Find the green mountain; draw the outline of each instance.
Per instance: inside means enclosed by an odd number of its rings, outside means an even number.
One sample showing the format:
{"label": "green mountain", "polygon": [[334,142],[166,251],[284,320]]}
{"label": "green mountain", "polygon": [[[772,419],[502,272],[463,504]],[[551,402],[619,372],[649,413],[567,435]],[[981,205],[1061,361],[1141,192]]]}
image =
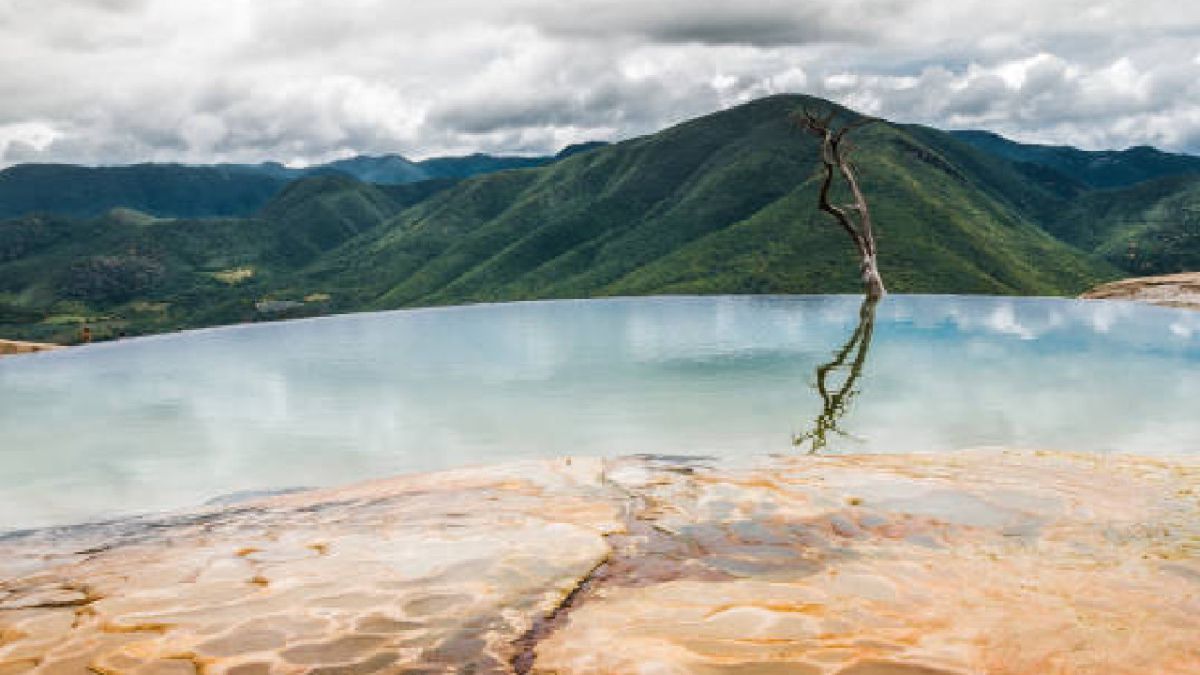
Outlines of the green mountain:
{"label": "green mountain", "polygon": [[[99,338],[261,318],[256,303],[287,287],[296,271],[357,235],[378,226],[402,209],[406,194],[389,195],[385,190],[341,175],[308,177],[291,183],[252,218],[161,219],[128,209],[115,209],[98,218],[84,219],[37,214],[0,222],[0,333],[54,341],[71,341],[78,336],[78,323],[89,322]],[[287,316],[326,310],[325,301],[319,298]]]}
{"label": "green mountain", "polygon": [[[160,218],[123,208],[90,219],[41,214],[0,222],[0,336],[70,340],[85,319],[99,336],[332,312],[473,301],[657,293],[798,293],[859,292],[853,250],[844,233],[817,208],[817,145],[790,120],[796,109],[830,104],[801,96],[773,96],[681,124],[652,135],[617,143],[573,148],[546,165],[397,185],[372,185],[345,175],[315,175],[288,184],[247,218]],[[924,127],[880,122],[854,131],[855,159],[877,223],[882,272],[892,292],[1035,294],[1071,294],[1120,275],[1120,256],[1103,259],[1100,241],[1121,230],[1115,226],[1090,239],[1074,235],[1068,216],[1122,200],[1049,167],[988,152],[954,135]],[[1152,189],[1173,209],[1172,192]]]}
{"label": "green mountain", "polygon": [[1124,188],[1091,192],[1074,201],[1058,216],[1047,223],[1047,229],[1056,236],[1084,250],[1089,251],[1134,275],[1151,275],[1200,270],[1200,175],[1185,175],[1155,179]]}
{"label": "green mountain", "polygon": [[[433,158],[417,162],[416,166],[425,174],[423,180],[462,178],[511,169],[530,168],[544,166],[582,152],[605,146],[605,142],[587,142],[568,146],[554,156],[536,156],[532,157],[514,156],[497,156],[478,153],[465,156]],[[361,175],[353,174],[362,180],[370,180]]]}
{"label": "green mountain", "polygon": [[382,185],[400,185],[434,180],[459,179],[490,172],[547,165],[578,150],[575,145],[554,156],[525,157],[476,154],[459,157],[442,157],[413,162],[398,155],[360,156],[300,169],[289,168],[279,163],[196,165],[146,163],[128,166],[95,167],[61,164],[21,164],[0,171],[0,219],[41,212],[92,218],[118,207],[130,208],[160,217],[196,218],[218,216],[250,216],[260,209],[289,182],[306,177],[340,175]]}
{"label": "green mountain", "polygon": [[339,160],[297,171],[297,176],[320,174],[339,174],[353,177],[365,182],[384,184],[401,184],[426,180],[432,177],[418,164],[397,154],[379,156],[360,156]]}
{"label": "green mountain", "polygon": [[1160,177],[1186,174],[1200,175],[1200,157],[1164,152],[1148,146],[1137,146],[1123,150],[1087,151],[1067,146],[1053,146],[1017,143],[989,131],[966,130],[948,132],[956,137],[990,154],[1016,162],[1050,169],[1088,188],[1109,188],[1122,187]]}
{"label": "green mountain", "polygon": [[556,160],[554,156],[536,157],[495,156],[478,153],[469,156],[433,158],[419,162],[418,165],[425,174],[425,179],[446,178],[466,178],[471,176],[518,168],[531,168],[546,165]]}
{"label": "green mountain", "polygon": [[377,187],[342,175],[307,177],[292,183],[258,213],[258,218],[275,225],[279,235],[288,245],[279,251],[290,267],[300,267],[316,259],[326,252],[359,234],[381,223],[400,209],[395,201]]}
{"label": "green mountain", "polygon": [[169,217],[195,217],[240,215],[250,213],[259,208],[285,184],[287,179],[266,174],[221,167],[193,167],[175,164],[145,164],[111,167],[88,167],[59,164],[21,164],[0,171],[0,218],[19,216],[36,211],[85,217],[98,215],[118,206]]}
{"label": "green mountain", "polygon": [[[826,105],[803,97],[780,95],[707,116],[655,134],[585,153],[536,171],[505,172],[468,180],[414,207],[332,252],[302,277],[371,308],[523,298],[660,293],[765,292],[856,292],[855,265],[846,236],[816,208],[816,145],[791,122],[790,114],[802,105]],[[857,158],[880,231],[881,266],[894,292],[1071,293],[1117,271],[1050,237],[1026,213],[1058,198],[1050,192],[1033,189],[1011,162],[997,160],[942,132],[879,124],[856,131]]]}
{"label": "green mountain", "polygon": [[576,153],[606,144],[597,142],[569,146],[555,156],[500,156],[477,153],[464,156],[437,157],[414,162],[399,155],[371,156],[362,156],[336,161],[297,171],[296,176],[337,173],[349,175],[362,181],[385,185],[395,185],[440,179],[458,179],[512,169],[533,168],[547,165]]}
{"label": "green mountain", "polygon": [[1200,269],[1200,157],[1162,152],[1152,148],[1136,147],[1121,151],[1085,151],[1067,147],[1018,144],[986,131],[950,132],[958,138],[997,157],[1008,159],[1036,185],[1060,199],[1041,200],[1030,212],[1046,231],[1063,241],[1103,259],[1133,275],[1153,275]]}

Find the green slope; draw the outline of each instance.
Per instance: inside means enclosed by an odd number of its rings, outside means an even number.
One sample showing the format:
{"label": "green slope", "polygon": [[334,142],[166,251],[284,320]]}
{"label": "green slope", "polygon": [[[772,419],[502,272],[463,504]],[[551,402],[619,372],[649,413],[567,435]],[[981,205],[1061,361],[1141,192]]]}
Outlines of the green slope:
{"label": "green slope", "polygon": [[1093,192],[1075,201],[1047,225],[1048,229],[1065,241],[1096,254],[1134,275],[1151,275],[1200,270],[1200,176],[1175,176],[1145,182],[1126,188]]}
{"label": "green slope", "polygon": [[1053,236],[1110,263],[1133,275],[1152,275],[1200,269],[1200,157],[1167,153],[1143,146],[1120,151],[1085,151],[1067,147],[1019,144],[987,132],[951,132],[956,137],[998,158],[1011,161],[1013,167],[1028,177],[1027,185],[1042,191],[1025,207],[1032,219]]}
{"label": "green slope", "polygon": [[258,213],[259,218],[279,225],[281,248],[280,253],[291,267],[300,267],[363,231],[381,223],[399,210],[397,204],[386,194],[378,188],[341,175],[305,178],[292,183]]}
{"label": "green slope", "polygon": [[144,164],[114,167],[89,167],[55,164],[23,164],[0,170],[0,218],[14,217],[34,212],[52,212],[57,214],[90,217],[100,215],[113,208],[126,207],[166,217],[192,217],[245,215],[261,207],[286,183],[285,179],[263,173],[255,173],[220,167],[195,167],[173,164]]}
{"label": "green slope", "polygon": [[1200,175],[1200,157],[1164,152],[1151,147],[1141,146],[1120,150],[1087,151],[1067,146],[1053,146],[1017,143],[987,131],[970,130],[949,132],[954,136],[990,154],[1023,164],[1047,168],[1088,187],[1101,189],[1122,187],[1161,177],[1187,174]]}
{"label": "green slope", "polygon": [[160,217],[252,216],[289,182],[308,177],[334,176],[349,177],[385,188],[440,182],[509,169],[543,166],[595,144],[569,147],[557,156],[520,157],[477,154],[460,157],[442,157],[412,162],[398,155],[354,157],[305,168],[288,168],[279,163],[196,165],[146,163],[126,166],[93,167],[64,164],[20,164],[0,170],[0,218],[11,218],[38,212],[81,217],[97,217],[114,208],[130,208]]}
{"label": "green slope", "polygon": [[[166,219],[118,208],[98,218],[82,220],[56,216],[35,215],[0,223],[0,332],[38,339],[71,340],[81,320],[98,326],[97,335],[147,332],[260,318],[254,304],[256,300],[290,294],[290,282],[296,270],[356,235],[377,226],[400,210],[400,205],[380,189],[342,176],[306,178],[291,184],[253,218]],[[321,303],[286,315],[325,310]]]}
{"label": "green slope", "polygon": [[[857,292],[851,248],[843,233],[815,208],[815,144],[795,128],[788,115],[803,104],[824,105],[801,97],[780,95],[704,117],[653,135],[602,148],[536,171],[510,172],[469,180],[400,215],[328,256],[317,273],[323,283],[343,283],[375,307],[524,298],[679,292]],[[1031,187],[1027,177],[1012,167],[940,132],[879,124],[857,131],[857,159],[878,224],[883,272],[894,292],[1074,293],[1116,273],[1111,266],[1091,259],[1045,234],[1026,213],[1058,199],[1051,191]],[[354,266],[354,274],[340,277],[334,272]]]}
{"label": "green slope", "polygon": [[[164,220],[124,210],[87,220],[45,216],[0,222],[0,334],[30,338],[69,337],[81,317],[113,334],[325,312],[474,301],[623,294],[776,292],[781,293],[858,292],[852,248],[844,233],[816,208],[816,143],[797,129],[789,116],[800,106],[825,106],[826,102],[795,96],[775,96],[693,120],[649,136],[565,153],[550,165],[410,185],[372,186],[344,176],[316,176],[289,184],[251,218]],[[855,131],[856,159],[878,226],[881,268],[892,292],[1071,294],[1118,275],[1116,268],[1048,235],[1037,223],[1049,214],[1062,214],[1085,188],[987,153],[946,133],[925,128],[880,123]]]}

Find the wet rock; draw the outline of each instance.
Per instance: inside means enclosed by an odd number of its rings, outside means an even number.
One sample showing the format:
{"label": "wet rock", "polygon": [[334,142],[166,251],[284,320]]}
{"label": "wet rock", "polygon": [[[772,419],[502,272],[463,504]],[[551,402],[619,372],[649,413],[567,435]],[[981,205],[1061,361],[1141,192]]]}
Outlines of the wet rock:
{"label": "wet rock", "polygon": [[176,516],[13,535],[0,540],[0,672],[230,673],[671,673],[903,675],[991,672],[1188,673],[1200,659],[1200,463],[1196,461],[1007,451],[937,455],[776,458],[756,466],[688,462],[662,457],[517,463],[278,496]]}
{"label": "wet rock", "polygon": [[1200,310],[1200,272],[1185,272],[1158,276],[1129,278],[1100,285],[1079,296],[1084,299],[1107,299],[1140,301],[1172,307]]}
{"label": "wet rock", "polygon": [[33,556],[46,562],[33,573],[0,578],[0,598],[11,611],[0,611],[0,672],[33,658],[49,672],[239,672],[448,672],[465,663],[503,663],[511,642],[609,552],[603,536],[619,528],[619,504],[602,481],[599,461],[577,459],[570,464],[533,463],[382,481],[336,490],[280,496],[163,521],[105,525],[110,537],[99,542],[96,529],[36,533],[0,541],[0,558]]}

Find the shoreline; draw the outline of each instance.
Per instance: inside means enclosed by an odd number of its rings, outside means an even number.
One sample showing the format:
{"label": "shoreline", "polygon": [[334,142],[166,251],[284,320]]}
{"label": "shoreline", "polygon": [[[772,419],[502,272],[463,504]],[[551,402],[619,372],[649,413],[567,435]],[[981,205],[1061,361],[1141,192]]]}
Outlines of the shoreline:
{"label": "shoreline", "polygon": [[1200,311],[1200,272],[1185,272],[1173,274],[1147,277],[1133,277],[1099,285],[1080,295],[1080,299],[1097,300],[1117,300],[1141,302],[1160,306]]}
{"label": "shoreline", "polygon": [[[631,295],[610,295],[583,297],[524,299],[465,302],[441,305],[415,305],[384,309],[348,310],[310,316],[294,317],[190,326],[154,332],[138,333],[116,338],[98,339],[88,343],[70,344],[37,343],[0,339],[0,343],[5,342],[38,345],[50,349],[61,349],[130,342],[180,335],[217,331],[255,329],[295,323],[350,319],[368,315],[466,310],[487,310],[491,308],[551,303],[612,302],[675,300],[708,300],[716,298],[778,300],[811,299],[832,299],[861,300],[863,295],[855,293],[714,293],[708,294],[680,293],[674,294]],[[1099,289],[1129,281],[1137,281],[1144,278],[1135,278],[1098,286],[1078,296],[1064,295],[1005,295],[974,293],[888,293],[889,297],[986,299],[1000,300],[1063,302],[1085,299],[1103,299],[1144,302],[1172,308],[1194,309],[1200,307],[1200,300],[1193,304],[1158,303],[1140,298],[1113,296],[1093,296]]]}
{"label": "shoreline", "polygon": [[933,673],[1074,671],[1103,665],[1106,672],[1185,672],[1200,656],[1200,459],[988,449],[946,454],[768,457],[735,466],[710,459],[644,457],[531,460],[382,479],[197,509],[117,533],[96,531],[79,538],[41,531],[0,539],[0,666],[88,667],[101,672],[168,667],[206,673],[307,672],[323,667],[362,671],[628,672],[647,664],[668,672]]}
{"label": "shoreline", "polygon": [[66,346],[50,343],[42,343],[14,340],[0,339],[0,357],[62,349]]}

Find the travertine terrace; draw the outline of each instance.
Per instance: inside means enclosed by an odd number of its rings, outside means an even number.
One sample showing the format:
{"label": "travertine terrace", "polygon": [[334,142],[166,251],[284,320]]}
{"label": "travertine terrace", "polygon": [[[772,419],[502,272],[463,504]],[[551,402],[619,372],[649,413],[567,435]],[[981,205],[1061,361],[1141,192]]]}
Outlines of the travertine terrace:
{"label": "travertine terrace", "polygon": [[1098,286],[1079,296],[1084,299],[1108,299],[1141,301],[1164,306],[1200,310],[1200,272],[1186,272],[1159,276],[1130,278]]}
{"label": "travertine terrace", "polygon": [[529,462],[386,480],[148,519],[6,535],[0,544],[0,673],[363,673],[424,672],[651,673],[1187,673],[1200,665],[1200,465],[1196,461],[996,450],[934,455],[769,458],[736,466],[686,458],[646,457]]}
{"label": "travertine terrace", "polygon": [[0,339],[0,356],[25,354],[51,350],[60,348],[60,346],[52,344]]}

